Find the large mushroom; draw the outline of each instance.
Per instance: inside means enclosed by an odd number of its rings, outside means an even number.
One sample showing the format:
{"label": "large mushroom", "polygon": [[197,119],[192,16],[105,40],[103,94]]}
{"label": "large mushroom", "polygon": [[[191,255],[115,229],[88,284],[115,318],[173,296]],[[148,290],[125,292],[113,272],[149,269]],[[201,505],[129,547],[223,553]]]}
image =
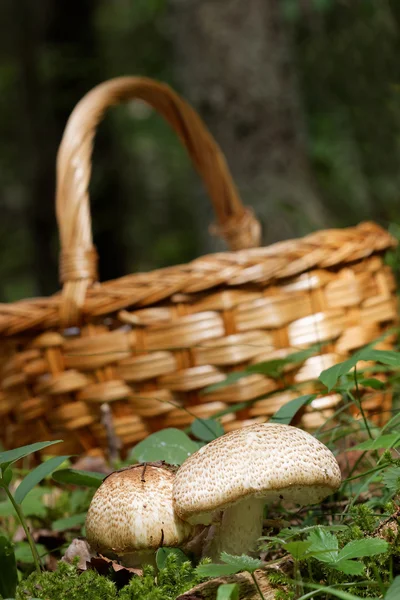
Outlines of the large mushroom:
{"label": "large mushroom", "polygon": [[181,520],[174,511],[172,501],[172,487],[176,468],[161,462],[139,464],[114,472],[105,478],[93,497],[86,518],[86,533],[88,542],[91,548],[109,558],[116,558],[125,566],[131,567],[155,563],[155,551],[160,547],[179,547],[192,535],[193,528],[190,524]]}
{"label": "large mushroom", "polygon": [[265,504],[280,500],[302,505],[316,504],[338,489],[341,483],[340,468],[334,456],[327,447],[308,433],[292,426],[270,423],[252,425],[223,435],[197,451],[182,464],[176,473],[173,488],[173,500],[175,511],[183,520],[193,524],[213,525],[213,536],[204,553],[215,561],[219,560],[221,551],[236,555],[251,552],[261,534]]}

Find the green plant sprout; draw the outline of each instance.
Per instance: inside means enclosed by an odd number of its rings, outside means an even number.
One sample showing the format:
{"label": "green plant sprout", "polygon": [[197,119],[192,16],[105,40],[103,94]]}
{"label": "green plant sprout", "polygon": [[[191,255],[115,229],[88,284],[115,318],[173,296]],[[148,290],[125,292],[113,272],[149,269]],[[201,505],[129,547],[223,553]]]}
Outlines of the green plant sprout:
{"label": "green plant sprout", "polygon": [[264,564],[261,560],[258,560],[246,555],[238,556],[234,556],[222,551],[220,557],[223,564],[211,564],[199,565],[196,570],[201,577],[212,577],[212,578],[236,574],[240,572],[248,572],[252,579],[255,587],[261,599],[261,600],[265,600],[265,599],[254,573],[258,569],[262,568]]}
{"label": "green plant sprout", "polygon": [[49,442],[40,442],[0,453],[0,487],[4,490],[14,509],[20,523],[23,528],[32,553],[34,564],[37,572],[41,572],[41,560],[29,528],[21,508],[21,503],[29,492],[42,480],[66,460],[71,457],[67,456],[61,456],[52,458],[41,464],[32,471],[21,481],[14,494],[12,494],[9,486],[12,480],[13,474],[10,466],[19,460],[33,453],[60,442],[60,440]]}

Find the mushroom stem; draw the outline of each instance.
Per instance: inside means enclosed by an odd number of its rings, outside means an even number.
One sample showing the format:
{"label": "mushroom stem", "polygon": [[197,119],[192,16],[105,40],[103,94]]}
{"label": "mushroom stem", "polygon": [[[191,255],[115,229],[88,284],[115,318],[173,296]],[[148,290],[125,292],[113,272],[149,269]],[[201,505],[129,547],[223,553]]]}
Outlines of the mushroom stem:
{"label": "mushroom stem", "polygon": [[261,498],[253,498],[244,499],[225,509],[220,522],[213,525],[214,533],[209,542],[204,549],[203,555],[211,558],[213,562],[220,562],[220,556],[221,552],[226,552],[233,555],[238,555],[247,554],[255,549],[257,540],[261,537],[262,533],[265,500]]}

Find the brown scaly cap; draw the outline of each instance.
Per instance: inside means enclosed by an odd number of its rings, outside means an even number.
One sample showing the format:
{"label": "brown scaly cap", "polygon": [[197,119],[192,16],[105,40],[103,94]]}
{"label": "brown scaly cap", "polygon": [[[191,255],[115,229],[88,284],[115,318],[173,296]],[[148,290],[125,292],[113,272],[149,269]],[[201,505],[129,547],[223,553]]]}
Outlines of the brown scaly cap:
{"label": "brown scaly cap", "polygon": [[138,464],[110,474],[96,491],[89,508],[86,520],[86,533],[88,542],[93,550],[105,554],[111,551],[119,556],[146,549],[156,549],[161,546],[178,546],[188,539],[192,531],[192,526],[182,521],[174,512],[172,504],[172,486],[176,469],[162,462]]}
{"label": "brown scaly cap", "polygon": [[216,510],[223,509],[247,497],[265,497],[267,502],[281,499],[304,505],[317,503],[340,487],[341,481],[340,469],[334,456],[328,448],[308,433],[292,426],[270,423],[252,425],[223,435],[197,451],[182,464],[175,477],[173,492],[174,507],[178,515],[183,519],[193,523],[208,522],[203,518]]}

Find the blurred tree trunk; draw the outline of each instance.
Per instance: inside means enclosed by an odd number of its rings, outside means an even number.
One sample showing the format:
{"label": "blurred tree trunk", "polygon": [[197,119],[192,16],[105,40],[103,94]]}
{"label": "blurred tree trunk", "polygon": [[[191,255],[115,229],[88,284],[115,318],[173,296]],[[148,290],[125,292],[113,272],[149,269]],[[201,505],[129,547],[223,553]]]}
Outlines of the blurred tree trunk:
{"label": "blurred tree trunk", "polygon": [[[37,293],[46,295],[54,292],[58,287],[58,267],[57,234],[55,214],[55,171],[57,150],[68,118],[75,105],[88,90],[102,80],[102,64],[93,59],[97,53],[96,45],[95,14],[97,3],[90,0],[43,0],[39,3],[23,0],[17,3],[10,3],[10,27],[14,29],[13,43],[19,66],[18,95],[20,106],[15,107],[21,125],[17,131],[22,134],[20,139],[21,173],[27,191],[29,228],[32,239],[31,267],[37,279]],[[125,274],[125,245],[119,231],[124,222],[123,206],[124,196],[115,162],[118,162],[119,150],[108,121],[100,129],[95,149],[96,165],[94,176],[95,207],[93,211],[94,217],[95,242],[100,256],[101,279],[108,279]]]}
{"label": "blurred tree trunk", "polygon": [[197,108],[224,151],[244,202],[253,206],[263,223],[264,241],[268,243],[326,225],[327,217],[310,172],[307,153],[303,116],[290,41],[281,12],[281,1],[275,0],[174,0],[170,22],[176,54],[175,65],[183,93]]}
{"label": "blurred tree trunk", "polygon": [[[40,44],[44,35],[46,18],[50,3],[44,0],[39,11],[28,0],[24,0],[17,4],[9,1],[8,21],[7,26],[13,30],[12,40],[18,75],[17,86],[18,105],[14,106],[21,126],[16,130],[19,135],[20,175],[27,201],[27,218],[30,235],[32,239],[32,251],[30,259],[30,266],[35,275],[37,293],[44,294],[54,291],[57,269],[56,257],[51,242],[54,237],[54,212],[51,205],[54,195],[54,152],[56,132],[52,113],[46,110],[48,106],[48,99],[44,98],[39,76],[40,54]],[[46,114],[46,125],[43,131],[44,114]],[[52,164],[50,157],[53,152]]]}

